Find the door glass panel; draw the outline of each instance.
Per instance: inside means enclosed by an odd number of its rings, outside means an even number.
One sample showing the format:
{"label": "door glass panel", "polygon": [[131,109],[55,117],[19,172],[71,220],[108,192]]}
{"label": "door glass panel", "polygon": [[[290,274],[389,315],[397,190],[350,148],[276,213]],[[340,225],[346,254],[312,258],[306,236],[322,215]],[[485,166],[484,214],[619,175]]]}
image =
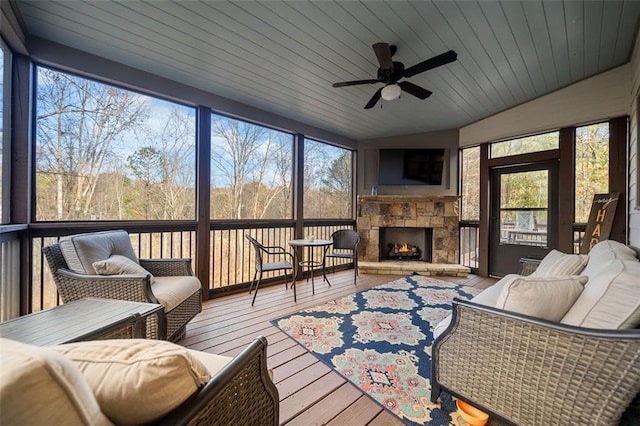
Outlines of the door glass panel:
{"label": "door glass panel", "polygon": [[501,174],[500,179],[500,243],[522,245],[547,247],[547,234],[549,199],[549,170],[537,170],[524,172]]}

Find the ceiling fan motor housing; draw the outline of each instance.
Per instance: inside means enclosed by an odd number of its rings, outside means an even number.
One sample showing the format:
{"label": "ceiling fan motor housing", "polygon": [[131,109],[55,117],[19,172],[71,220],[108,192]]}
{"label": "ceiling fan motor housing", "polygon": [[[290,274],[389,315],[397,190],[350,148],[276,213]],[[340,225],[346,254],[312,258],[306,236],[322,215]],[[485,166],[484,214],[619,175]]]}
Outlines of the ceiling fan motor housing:
{"label": "ceiling fan motor housing", "polygon": [[393,69],[388,69],[378,68],[377,76],[380,81],[386,83],[395,83],[403,77],[405,66],[400,62],[393,61]]}

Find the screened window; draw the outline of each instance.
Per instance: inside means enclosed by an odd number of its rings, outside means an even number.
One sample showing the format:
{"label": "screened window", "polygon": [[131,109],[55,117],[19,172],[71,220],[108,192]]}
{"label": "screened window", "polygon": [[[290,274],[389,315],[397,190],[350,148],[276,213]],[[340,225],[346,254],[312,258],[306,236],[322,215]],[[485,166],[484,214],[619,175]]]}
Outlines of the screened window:
{"label": "screened window", "polygon": [[555,149],[559,149],[559,131],[509,140],[501,142],[497,142],[490,145],[490,157],[495,158],[516,155]]}
{"label": "screened window", "polygon": [[212,116],[211,131],[211,218],[216,219],[288,219],[292,217],[292,181],[293,135],[250,123],[214,114]]}
{"label": "screened window", "polygon": [[309,139],[305,139],[304,146],[304,218],[352,218],[352,151]]}
{"label": "screened window", "polygon": [[37,67],[36,148],[36,220],[170,220],[195,219],[195,109],[187,107],[73,75],[42,67]]}
{"label": "screened window", "polygon": [[461,150],[461,212],[460,216],[461,220],[479,220],[480,206],[479,208],[480,197],[479,193],[480,187],[480,147],[473,147]]}
{"label": "screened window", "polygon": [[4,140],[5,116],[4,112],[5,108],[5,99],[9,99],[11,98],[5,95],[5,69],[9,69],[5,65],[5,49],[4,44],[0,41],[0,223],[6,223],[7,221],[5,217],[6,214],[5,199],[6,194],[4,188],[6,180],[5,175],[4,158],[5,148],[4,150],[5,142]]}
{"label": "screened window", "polygon": [[594,194],[609,192],[609,123],[600,123],[576,128],[575,157],[575,223],[587,223]]}

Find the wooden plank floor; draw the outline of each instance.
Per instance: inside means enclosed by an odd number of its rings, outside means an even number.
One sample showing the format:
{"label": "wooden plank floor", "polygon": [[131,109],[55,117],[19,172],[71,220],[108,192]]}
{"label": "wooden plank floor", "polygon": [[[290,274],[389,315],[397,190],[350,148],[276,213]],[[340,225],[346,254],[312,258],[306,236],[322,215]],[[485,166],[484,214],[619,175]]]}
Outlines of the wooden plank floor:
{"label": "wooden plank floor", "polygon": [[[230,356],[236,355],[258,335],[264,335],[268,341],[268,367],[273,370],[275,383],[280,395],[280,424],[295,425],[327,424],[332,425],[402,425],[401,421],[378,405],[356,387],[324,364],[280,330],[271,324],[270,320],[356,292],[401,278],[396,275],[359,275],[357,288],[353,283],[353,269],[328,275],[331,288],[319,278],[315,280],[315,296],[311,290],[311,282],[301,281],[297,282],[297,303],[293,302],[293,291],[282,284],[260,289],[253,308],[248,292],[226,296],[205,302],[202,312],[188,325],[186,337],[180,343],[190,348]],[[444,280],[482,288],[492,285],[496,280],[471,275],[467,278],[437,277]]]}

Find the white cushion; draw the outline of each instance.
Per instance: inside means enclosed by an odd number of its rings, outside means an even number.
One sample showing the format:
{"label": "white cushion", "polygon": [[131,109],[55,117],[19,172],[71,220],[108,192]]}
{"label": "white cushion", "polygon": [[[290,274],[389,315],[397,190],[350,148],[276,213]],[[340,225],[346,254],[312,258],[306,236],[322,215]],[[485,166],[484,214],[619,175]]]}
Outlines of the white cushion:
{"label": "white cushion", "polygon": [[586,265],[590,256],[584,255],[566,254],[556,250],[553,250],[545,256],[540,264],[530,276],[545,277],[570,276],[580,274]]}
{"label": "white cushion", "polygon": [[201,285],[199,279],[194,276],[173,276],[161,277],[155,277],[151,288],[154,295],[164,307],[165,312],[169,312],[200,289]]}
{"label": "white cushion", "polygon": [[529,276],[525,277],[515,276],[510,281],[506,282],[494,307],[501,309],[551,321],[560,321],[579,296],[588,279],[586,276],[538,277]]}
{"label": "white cushion", "polygon": [[139,264],[140,263],[135,262],[127,257],[120,255],[111,255],[108,259],[95,262],[92,265],[97,273],[100,275],[144,275],[142,276],[151,275],[151,282],[155,281],[153,275]]}
{"label": "white cushion", "polygon": [[606,240],[598,243],[593,247],[589,253],[589,257],[590,259],[582,274],[590,277],[598,273],[598,272],[611,265],[617,260],[636,261],[635,252],[630,248],[619,242],[610,240]]}
{"label": "white cushion", "polygon": [[189,355],[198,360],[202,365],[206,367],[211,377],[215,376],[221,370],[234,358],[221,355],[213,354],[201,351],[186,349]]}
{"label": "white cushion", "polygon": [[608,263],[607,267],[599,270],[594,275],[589,277],[589,281],[584,290],[572,307],[562,319],[561,323],[589,328],[610,329],[617,329],[634,328],[640,325],[640,263],[636,260],[615,260]]}
{"label": "white cushion", "polygon": [[5,425],[111,425],[109,419],[102,413],[89,385],[82,374],[72,362],[50,348],[32,346],[0,337],[0,358],[2,364],[0,378],[0,424]]}
{"label": "white cushion", "polygon": [[199,361],[184,347],[165,341],[138,339],[124,339],[81,342],[57,346],[53,348],[71,360],[82,372],[93,391],[103,412],[114,422],[121,425],[142,424],[156,421],[180,405],[210,379],[210,374],[206,367]]}
{"label": "white cushion", "polygon": [[140,263],[134,252],[128,233],[122,229],[117,231],[109,231],[81,234],[62,237],[59,243],[64,258],[70,270],[78,273],[95,275],[96,272],[93,266],[94,262],[105,260],[114,254],[122,255],[137,263]]}
{"label": "white cushion", "polygon": [[[511,274],[504,277],[490,287],[489,287],[471,299],[472,302],[488,306],[494,306],[499,297],[503,287],[504,287],[505,283],[510,281],[512,277],[517,277],[520,275]],[[444,332],[451,322],[452,315],[448,315],[434,327],[433,334],[434,332],[434,340]]]}

